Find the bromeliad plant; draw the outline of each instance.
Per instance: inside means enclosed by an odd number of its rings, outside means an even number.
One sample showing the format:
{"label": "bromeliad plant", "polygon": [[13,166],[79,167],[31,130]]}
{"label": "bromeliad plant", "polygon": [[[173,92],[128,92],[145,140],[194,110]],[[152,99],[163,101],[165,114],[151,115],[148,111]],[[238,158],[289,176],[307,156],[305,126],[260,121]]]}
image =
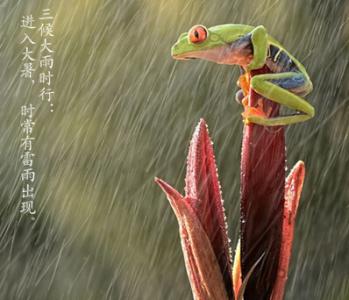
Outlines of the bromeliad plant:
{"label": "bromeliad plant", "polygon": [[233,294],[231,260],[231,253],[223,204],[212,145],[204,120],[201,120],[195,131],[190,145],[187,164],[185,196],[183,196],[168,184],[160,179],[155,179],[166,194],[175,213],[179,224],[182,247],[188,274],[195,299],[230,299]]}
{"label": "bromeliad plant", "polygon": [[[201,120],[197,126],[191,141],[187,161],[186,185],[184,196],[163,180],[156,178],[155,180],[166,194],[178,221],[182,247],[187,271],[193,294],[195,300],[209,300],[242,299],[242,295],[246,292],[247,284],[263,261],[258,257],[243,284],[241,270],[241,256],[239,242],[235,254],[234,263],[232,263],[231,251],[230,247],[225,214],[212,144],[205,121]],[[302,188],[304,176],[304,166],[303,162],[298,162],[291,172],[286,181],[284,206],[281,210],[283,220],[280,229],[282,233],[280,245],[276,280],[267,284],[272,286],[272,294],[268,296],[273,300],[282,300],[287,276],[292,244],[295,218]],[[258,220],[254,220],[254,225],[258,227]]]}
{"label": "bromeliad plant", "polygon": [[[239,79],[240,89],[235,98],[243,104],[244,110],[243,116],[244,124],[241,165],[240,237],[235,253],[234,264],[232,262],[224,211],[212,145],[205,122],[201,120],[192,139],[188,156],[185,195],[183,196],[163,180],[155,180],[165,192],[178,219],[185,262],[194,297],[194,299],[206,300],[210,299],[279,300],[283,298],[291,252],[296,214],[303,184],[305,171],[303,162],[298,162],[285,180],[285,144],[284,125],[305,121],[314,115],[314,108],[301,97],[311,91],[312,85],[304,66],[268,34],[263,26],[254,27],[245,25],[227,24],[208,29],[201,25],[194,26],[188,33],[183,33],[172,49],[172,57],[182,60],[200,58],[222,64],[239,64],[245,72]],[[285,116],[279,115],[280,104],[295,110],[301,113]]]}

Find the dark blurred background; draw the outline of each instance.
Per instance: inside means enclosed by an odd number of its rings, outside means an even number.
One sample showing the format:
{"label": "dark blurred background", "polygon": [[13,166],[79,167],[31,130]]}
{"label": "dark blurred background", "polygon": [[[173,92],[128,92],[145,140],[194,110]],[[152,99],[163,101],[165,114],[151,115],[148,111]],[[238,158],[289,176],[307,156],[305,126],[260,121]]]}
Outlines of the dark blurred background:
{"label": "dark blurred background", "polygon": [[[192,299],[180,246],[177,222],[164,195],[153,182],[154,176],[162,177],[182,191],[188,142],[195,126],[201,116],[207,121],[214,144],[233,249],[237,241],[239,214],[239,169],[242,132],[241,107],[234,101],[238,68],[199,61],[177,62],[171,59],[170,48],[181,33],[198,23],[210,26],[227,23],[261,24],[305,65],[313,81],[314,91],[307,98],[316,108],[316,118],[287,128],[287,148],[289,169],[299,158],[306,162],[307,175],[298,215],[295,241],[287,290],[286,299],[349,300],[349,92],[348,88],[349,28],[349,2],[345,0],[314,0],[216,1],[116,0],[36,1],[2,0],[0,4],[0,91],[1,95],[0,128],[0,299]],[[54,84],[54,111],[50,113],[48,104],[37,98],[37,87],[19,78],[22,56],[20,21],[23,15],[32,14],[36,17],[47,6],[55,16],[53,46],[55,51]],[[37,194],[35,200],[35,220],[20,214],[21,191],[20,106],[32,102],[38,109],[34,117],[35,125],[33,129]]]}

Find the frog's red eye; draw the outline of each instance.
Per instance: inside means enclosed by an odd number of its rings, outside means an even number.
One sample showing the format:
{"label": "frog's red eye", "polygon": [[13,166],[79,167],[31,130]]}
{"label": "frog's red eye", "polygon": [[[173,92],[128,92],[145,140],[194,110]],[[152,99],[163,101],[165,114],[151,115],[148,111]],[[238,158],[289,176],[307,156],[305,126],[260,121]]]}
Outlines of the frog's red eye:
{"label": "frog's red eye", "polygon": [[201,25],[197,25],[192,28],[189,33],[189,38],[190,42],[195,43],[200,43],[206,40],[206,39],[208,35],[207,29],[203,26]]}

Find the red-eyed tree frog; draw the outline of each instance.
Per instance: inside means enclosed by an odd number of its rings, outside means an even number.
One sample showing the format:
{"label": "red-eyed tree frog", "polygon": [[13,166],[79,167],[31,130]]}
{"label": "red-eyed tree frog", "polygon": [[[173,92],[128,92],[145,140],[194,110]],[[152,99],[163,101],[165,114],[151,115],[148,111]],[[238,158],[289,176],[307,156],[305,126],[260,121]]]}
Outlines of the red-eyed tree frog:
{"label": "red-eyed tree frog", "polygon": [[[227,24],[207,28],[202,25],[196,25],[187,32],[181,34],[177,42],[173,45],[171,53],[173,58],[178,60],[197,59],[197,58],[215,62],[220,64],[239,65],[247,72],[239,78],[239,84],[242,89],[237,92],[236,97],[245,107],[244,119],[245,123],[253,123],[268,126],[286,125],[306,121],[314,116],[314,109],[303,97],[312,91],[312,83],[303,65],[285,49],[282,45],[269,35],[263,26],[252,27],[254,26],[234,24]],[[297,111],[297,114],[269,118],[261,107],[248,108],[247,97],[249,87],[262,96],[270,100]],[[265,64],[272,73],[257,75],[250,78],[249,71],[262,68]]]}

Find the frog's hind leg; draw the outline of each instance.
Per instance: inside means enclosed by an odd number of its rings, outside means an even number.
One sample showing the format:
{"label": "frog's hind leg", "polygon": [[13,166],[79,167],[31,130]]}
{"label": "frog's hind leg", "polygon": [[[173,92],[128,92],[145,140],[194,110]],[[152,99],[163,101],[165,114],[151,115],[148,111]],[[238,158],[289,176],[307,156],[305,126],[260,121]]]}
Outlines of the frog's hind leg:
{"label": "frog's hind leg", "polygon": [[[287,77],[278,79],[274,79],[270,80],[270,82],[299,96],[304,96],[308,94],[312,91],[312,84],[302,73],[292,72],[294,75]],[[283,73],[279,74],[280,75]]]}
{"label": "frog's hind leg", "polygon": [[270,100],[286,107],[300,112],[300,114],[296,114],[271,118],[259,115],[252,112],[244,115],[246,123],[250,122],[266,126],[275,126],[286,125],[306,121],[314,116],[314,110],[313,106],[299,96],[301,95],[305,95],[311,91],[312,87],[311,82],[302,73],[296,72],[284,72],[286,73],[270,74],[263,74],[252,77],[251,84],[252,89],[262,96]]}

